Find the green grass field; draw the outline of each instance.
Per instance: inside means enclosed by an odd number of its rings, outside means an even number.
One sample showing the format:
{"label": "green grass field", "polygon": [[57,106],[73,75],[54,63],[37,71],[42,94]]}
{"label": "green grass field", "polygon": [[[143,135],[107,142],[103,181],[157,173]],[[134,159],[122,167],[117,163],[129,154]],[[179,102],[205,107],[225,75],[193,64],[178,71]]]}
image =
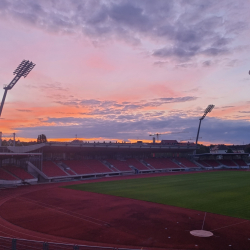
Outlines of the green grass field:
{"label": "green grass field", "polygon": [[63,188],[67,188],[117,196],[152,202],[171,205],[186,208],[204,211],[224,215],[246,219],[250,220],[250,172],[232,171],[223,171],[219,172],[212,172],[165,176],[114,181],[90,183],[67,186]]}

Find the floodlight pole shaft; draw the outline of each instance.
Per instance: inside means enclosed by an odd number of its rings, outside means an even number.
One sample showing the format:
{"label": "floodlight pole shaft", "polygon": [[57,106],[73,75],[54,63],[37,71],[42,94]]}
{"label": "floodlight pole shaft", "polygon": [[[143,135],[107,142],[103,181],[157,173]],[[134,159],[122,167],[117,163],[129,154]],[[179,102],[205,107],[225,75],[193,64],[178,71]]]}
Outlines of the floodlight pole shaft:
{"label": "floodlight pole shaft", "polygon": [[7,88],[8,90],[12,89],[17,82],[22,76],[22,75],[17,74],[9,84],[7,87],[4,88]]}
{"label": "floodlight pole shaft", "polygon": [[1,115],[3,108],[5,100],[7,95],[7,91],[13,88],[14,86],[21,77],[21,75],[16,75],[13,79],[9,84],[9,85],[3,88],[5,89],[1,104],[0,109],[0,118],[1,116]]}
{"label": "floodlight pole shaft", "polygon": [[4,93],[1,104],[0,109],[0,118],[1,116],[1,115],[3,108],[6,97],[8,89],[5,89]]}
{"label": "floodlight pole shaft", "polygon": [[201,123],[202,119],[200,119],[197,133],[196,142],[196,151],[197,149],[198,143],[197,145],[198,141],[199,135]]}

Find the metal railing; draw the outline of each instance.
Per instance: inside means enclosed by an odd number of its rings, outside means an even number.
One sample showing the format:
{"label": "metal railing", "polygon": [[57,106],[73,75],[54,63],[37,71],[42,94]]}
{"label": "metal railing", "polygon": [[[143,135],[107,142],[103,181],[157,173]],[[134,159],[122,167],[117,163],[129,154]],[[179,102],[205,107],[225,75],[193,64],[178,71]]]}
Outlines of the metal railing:
{"label": "metal railing", "polygon": [[0,250],[137,250],[139,249],[119,248],[112,247],[94,246],[83,245],[67,244],[51,242],[35,241],[36,240],[19,239],[15,238],[3,237],[0,236]]}

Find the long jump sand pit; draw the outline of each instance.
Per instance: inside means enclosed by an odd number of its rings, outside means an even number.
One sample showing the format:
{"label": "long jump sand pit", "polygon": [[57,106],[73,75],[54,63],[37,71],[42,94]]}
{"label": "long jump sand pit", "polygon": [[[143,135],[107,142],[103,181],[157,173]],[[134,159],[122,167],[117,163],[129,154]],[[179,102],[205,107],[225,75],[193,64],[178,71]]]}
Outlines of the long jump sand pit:
{"label": "long jump sand pit", "polygon": [[[250,249],[250,221],[236,218],[209,213],[202,212],[188,209],[119,197],[82,191],[60,188],[66,184],[54,184],[40,185],[28,187],[22,187],[15,190],[7,190],[1,191],[0,202],[0,234],[5,236],[34,239],[49,239],[52,241],[81,244],[119,246],[142,249],[203,249],[207,250],[218,249],[240,249],[238,250]],[[201,229],[212,232],[214,236],[208,237],[195,237],[189,233],[193,230],[201,230]]]}

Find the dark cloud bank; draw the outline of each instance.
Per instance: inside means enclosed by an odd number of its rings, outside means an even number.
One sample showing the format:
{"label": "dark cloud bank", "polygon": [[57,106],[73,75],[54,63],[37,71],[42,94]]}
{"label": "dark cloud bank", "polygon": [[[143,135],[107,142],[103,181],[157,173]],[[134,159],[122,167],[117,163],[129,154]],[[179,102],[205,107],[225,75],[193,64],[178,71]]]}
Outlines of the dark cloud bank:
{"label": "dark cloud bank", "polygon": [[[172,139],[185,140],[196,136],[198,125],[198,117],[163,116],[158,116],[149,118],[139,115],[131,115],[131,117],[121,116],[114,119],[84,118],[65,117],[59,118],[47,118],[47,124],[53,123],[53,126],[46,126],[22,128],[15,128],[19,130],[19,136],[33,137],[36,138],[38,134],[42,133],[46,134],[48,138],[72,138],[76,134],[80,137],[91,138],[96,137],[120,139],[124,140],[131,139],[150,139],[149,133],[170,131],[174,133],[183,132],[179,134],[163,135],[160,139]],[[212,143],[228,143],[235,144],[250,143],[250,122],[246,121],[241,121],[225,120],[207,117],[202,123],[200,134],[202,141],[208,141]]]}
{"label": "dark cloud bank", "polygon": [[[162,139],[172,139],[185,140],[196,136],[200,116],[204,110],[199,108],[195,110],[179,110],[163,111],[163,107],[171,102],[190,102],[197,99],[195,97],[185,96],[187,97],[167,98],[159,98],[146,101],[142,100],[137,102],[125,102],[119,103],[115,101],[104,101],[93,99],[76,100],[75,102],[66,102],[62,105],[75,105],[87,108],[88,111],[84,113],[74,114],[74,117],[66,117],[56,118],[48,117],[41,120],[42,126],[13,128],[18,131],[18,136],[23,137],[32,137],[36,138],[38,134],[44,133],[49,138],[72,138],[76,133],[78,137],[91,138],[99,137],[125,140],[132,139],[150,139],[149,133],[153,133],[172,132],[172,134],[162,136]],[[208,141],[212,143],[228,143],[235,144],[250,143],[250,129],[250,122],[246,120],[225,120],[216,118],[212,118],[208,116],[202,123],[200,136],[202,141]],[[157,110],[160,106],[161,110]]]}
{"label": "dark cloud bank", "polygon": [[183,60],[187,60],[201,54],[206,57],[213,57],[228,54],[233,48],[233,43],[235,39],[241,32],[247,28],[247,23],[243,21],[246,11],[247,1],[218,0],[209,0],[205,1],[195,0],[185,1],[187,0],[125,0],[121,1],[113,0],[108,1],[100,0],[87,0],[83,1],[77,0],[58,1],[48,0],[37,1],[29,0],[0,0],[0,14],[2,18],[10,18],[47,31],[68,34],[77,34],[82,33],[89,37],[95,45],[114,39],[121,39],[133,45],[141,45],[144,38],[149,38],[160,43],[159,48],[149,51],[153,56],[161,58],[168,58],[173,57]]}

